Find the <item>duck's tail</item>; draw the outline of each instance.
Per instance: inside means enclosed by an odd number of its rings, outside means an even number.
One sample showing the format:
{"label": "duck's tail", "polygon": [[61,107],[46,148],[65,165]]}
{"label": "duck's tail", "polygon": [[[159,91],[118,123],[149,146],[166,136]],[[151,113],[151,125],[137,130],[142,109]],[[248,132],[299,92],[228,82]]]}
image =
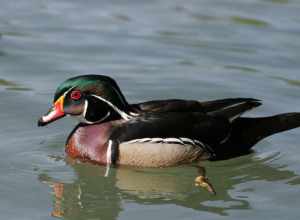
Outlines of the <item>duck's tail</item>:
{"label": "duck's tail", "polygon": [[[218,100],[214,102],[216,102],[220,105],[226,103],[228,104],[224,106],[223,106],[216,110],[208,112],[208,114],[214,116],[218,116],[227,118],[231,122],[235,120],[241,116],[243,114],[248,111],[261,105],[262,104],[260,100],[248,98],[239,98],[235,99],[231,99],[230,106],[226,100]],[[229,100],[230,100],[230,99],[226,99]]]}
{"label": "duck's tail", "polygon": [[268,117],[254,118],[245,118],[241,117],[234,120],[231,134],[225,142],[216,149],[217,159],[227,159],[239,155],[245,154],[257,143],[261,140],[273,134],[289,130],[300,126],[300,113],[286,113]]}

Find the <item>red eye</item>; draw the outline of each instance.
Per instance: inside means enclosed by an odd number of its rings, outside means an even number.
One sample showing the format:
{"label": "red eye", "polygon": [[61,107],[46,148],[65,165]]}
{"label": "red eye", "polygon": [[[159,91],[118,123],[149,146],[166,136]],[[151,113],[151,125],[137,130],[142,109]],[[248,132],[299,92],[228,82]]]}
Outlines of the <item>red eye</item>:
{"label": "red eye", "polygon": [[79,90],[76,90],[72,91],[70,96],[71,98],[71,99],[75,100],[79,100],[82,96],[81,92]]}

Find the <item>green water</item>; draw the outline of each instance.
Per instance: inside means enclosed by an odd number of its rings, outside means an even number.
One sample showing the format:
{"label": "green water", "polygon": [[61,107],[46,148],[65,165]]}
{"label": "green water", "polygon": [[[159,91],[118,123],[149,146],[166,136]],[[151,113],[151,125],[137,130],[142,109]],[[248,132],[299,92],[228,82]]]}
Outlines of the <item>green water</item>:
{"label": "green water", "polygon": [[247,115],[259,116],[300,110],[300,24],[300,2],[296,0],[165,0],[158,1],[124,0],[103,1],[94,0],[51,0],[1,1],[0,12],[0,142],[0,219],[52,219],[56,216],[63,219],[103,219],[107,220],[122,219],[173,219],[299,219],[300,191],[300,149],[299,144],[300,128],[273,136],[257,144],[253,153],[242,157],[226,161],[205,163],[209,177],[218,193],[214,196],[192,185],[197,171],[191,166],[162,169],[144,169],[126,168],[112,169],[109,178],[102,177],[106,168],[73,162],[64,155],[64,141],[76,122],[67,118],[40,129],[36,126],[37,118],[48,109],[56,86],[68,77],[88,73],[108,74],[117,80],[129,101],[133,102],[160,98],[183,98],[207,100],[228,97],[252,97],[262,99],[265,105]]}

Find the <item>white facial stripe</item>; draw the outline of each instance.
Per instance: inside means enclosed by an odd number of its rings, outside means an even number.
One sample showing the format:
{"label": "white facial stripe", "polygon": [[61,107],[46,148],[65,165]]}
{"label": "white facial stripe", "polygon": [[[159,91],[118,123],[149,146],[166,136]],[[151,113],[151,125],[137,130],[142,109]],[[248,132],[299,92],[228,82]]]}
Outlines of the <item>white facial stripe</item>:
{"label": "white facial stripe", "polygon": [[110,111],[108,112],[107,113],[103,118],[99,120],[94,122],[90,121],[89,122],[86,118],[86,115],[88,107],[88,102],[89,101],[85,100],[84,109],[81,115],[77,116],[77,117],[79,121],[87,124],[91,124],[98,123],[105,120],[105,119],[109,117],[111,113]]}
{"label": "white facial stripe", "polygon": [[[103,98],[93,94],[92,96],[93,96],[106,103],[116,111],[123,119],[128,120],[132,118],[134,117],[132,116],[136,116],[139,114],[134,113],[130,113],[130,115],[123,111],[122,111],[117,107],[107,100]],[[84,109],[83,113],[81,115],[77,116],[81,122],[88,123],[86,124],[91,124],[98,123],[108,118],[111,113],[112,112],[108,112],[106,116],[103,118],[95,122],[88,121],[85,117],[87,112],[88,106],[88,102],[89,101],[85,100]],[[64,97],[73,89],[76,87],[74,86],[73,86],[65,92],[63,94]],[[122,98],[118,92],[117,93],[118,95],[124,104],[125,104]]]}
{"label": "white facial stripe", "polygon": [[101,119],[99,121],[93,122],[95,123],[103,121],[110,116],[111,112],[109,110],[106,115]]}
{"label": "white facial stripe", "polygon": [[88,107],[88,101],[86,100],[85,99],[84,110],[82,113],[82,116],[85,118]]}
{"label": "white facial stripe", "polygon": [[132,116],[131,116],[126,113],[122,111],[110,102],[103,98],[93,94],[92,96],[99,99],[100,100],[106,103],[116,111],[123,119],[128,120],[132,118]]}
{"label": "white facial stripe", "polygon": [[92,124],[99,123],[103,121],[110,116],[111,112],[109,110],[106,115],[101,119],[97,121],[91,122],[93,121],[89,121],[82,115],[84,114],[82,114],[78,116],[77,117],[81,123],[82,122],[88,124]]}
{"label": "white facial stripe", "polygon": [[64,92],[62,96],[66,97],[65,96],[76,86],[74,86],[72,87],[65,92]]}

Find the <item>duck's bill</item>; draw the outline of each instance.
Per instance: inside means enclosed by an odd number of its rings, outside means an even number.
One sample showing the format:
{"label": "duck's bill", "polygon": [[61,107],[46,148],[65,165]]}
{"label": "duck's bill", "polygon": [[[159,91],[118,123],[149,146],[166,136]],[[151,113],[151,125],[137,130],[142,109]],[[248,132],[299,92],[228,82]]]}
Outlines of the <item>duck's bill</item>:
{"label": "duck's bill", "polygon": [[65,114],[63,110],[63,97],[61,97],[55,102],[53,106],[48,112],[48,113],[41,117],[38,121],[38,126],[44,126],[63,117],[65,116]]}

